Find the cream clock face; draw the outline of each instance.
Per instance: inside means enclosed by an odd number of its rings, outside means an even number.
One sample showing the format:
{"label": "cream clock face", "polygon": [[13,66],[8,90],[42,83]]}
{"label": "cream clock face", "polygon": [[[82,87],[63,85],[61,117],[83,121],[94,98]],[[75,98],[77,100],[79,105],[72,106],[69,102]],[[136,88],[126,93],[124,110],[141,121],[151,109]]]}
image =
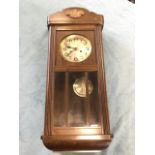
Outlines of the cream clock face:
{"label": "cream clock face", "polygon": [[66,60],[70,62],[81,62],[87,59],[90,55],[92,51],[92,46],[90,40],[89,40],[85,37],[81,35],[70,35],[66,37],[61,41],[60,46],[60,50],[62,57]]}

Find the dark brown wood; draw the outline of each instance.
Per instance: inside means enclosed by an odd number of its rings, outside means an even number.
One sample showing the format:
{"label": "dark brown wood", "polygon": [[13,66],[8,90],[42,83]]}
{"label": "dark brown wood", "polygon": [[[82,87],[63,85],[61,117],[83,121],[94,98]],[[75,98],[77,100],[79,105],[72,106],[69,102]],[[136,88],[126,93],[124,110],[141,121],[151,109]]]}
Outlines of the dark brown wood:
{"label": "dark brown wood", "polygon": [[101,127],[95,127],[91,128],[85,127],[54,127],[52,131],[53,135],[76,135],[77,137],[78,133],[80,135],[100,135],[101,133]]}
{"label": "dark brown wood", "polygon": [[[49,149],[56,151],[69,151],[92,150],[100,150],[106,148],[110,144],[112,137],[110,133],[110,128],[108,108],[106,86],[104,62],[102,39],[102,30],[104,22],[103,16],[89,11],[83,8],[67,8],[67,9],[49,16],[48,18],[49,38],[49,43],[48,66],[47,72],[46,93],[45,118],[44,130],[44,134],[42,138],[44,145]],[[92,51],[89,57],[85,60],[81,62],[70,62],[65,60],[62,56],[60,50],[60,44],[63,38],[67,36],[72,34],[76,34],[81,35],[87,38],[91,43],[92,47]],[[85,76],[86,80],[86,98],[78,97],[73,91],[73,85],[74,81],[82,76]],[[88,79],[91,79],[94,85],[93,90],[91,94],[89,94],[88,85]]]}
{"label": "dark brown wood", "polygon": [[75,151],[90,150],[88,151],[95,150],[101,150],[107,148],[111,141],[111,136],[109,135],[80,135],[82,136],[65,135],[61,136],[57,135],[58,136],[52,135],[54,136],[46,137],[47,136],[42,137],[42,139],[45,145],[48,149],[54,148],[55,151]]}
{"label": "dark brown wood", "polygon": [[102,51],[103,51],[102,42],[102,38],[101,27],[98,26],[96,29],[96,45],[98,44],[98,46],[96,46],[97,55],[98,69],[99,73],[98,71],[98,82],[99,92],[101,103],[105,103],[103,104],[102,105],[102,109],[103,117],[102,115],[103,129],[103,133],[106,134],[110,134],[110,129],[109,118],[107,100],[106,85],[105,74],[104,63],[104,59],[103,52],[99,52]]}
{"label": "dark brown wood", "polygon": [[65,72],[65,93],[64,91],[65,98],[64,96],[65,100],[65,126],[68,126],[68,103],[69,99],[68,101],[69,95],[69,73],[67,72]]}
{"label": "dark brown wood", "polygon": [[55,72],[61,72],[74,71],[78,72],[79,70],[79,72],[84,71],[91,71],[89,72],[93,71],[97,71],[97,65],[88,65],[90,66],[85,65],[81,67],[82,66],[75,66],[75,64],[73,65],[71,65],[66,68],[66,67],[62,65],[63,66],[55,66]]}

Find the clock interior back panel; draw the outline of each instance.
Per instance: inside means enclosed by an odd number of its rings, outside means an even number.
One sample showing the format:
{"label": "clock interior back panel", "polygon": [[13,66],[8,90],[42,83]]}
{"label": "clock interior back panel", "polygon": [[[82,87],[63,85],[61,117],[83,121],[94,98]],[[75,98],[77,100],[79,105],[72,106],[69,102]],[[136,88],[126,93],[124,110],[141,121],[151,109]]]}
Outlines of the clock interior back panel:
{"label": "clock interior back panel", "polygon": [[[88,66],[96,64],[96,56],[95,49],[94,32],[96,31],[90,30],[85,31],[77,30],[73,30],[75,31],[69,30],[64,31],[58,30],[56,32],[57,43],[56,41],[56,59],[55,66],[58,67],[63,67],[64,65],[67,66],[75,66],[75,65],[80,67],[81,66]],[[74,35],[73,34],[81,35],[85,37],[90,40],[90,41],[92,45],[92,51],[89,57],[84,61],[75,63],[76,62],[70,62],[65,60],[62,56],[60,50],[60,44],[62,40],[66,37],[70,35]]]}

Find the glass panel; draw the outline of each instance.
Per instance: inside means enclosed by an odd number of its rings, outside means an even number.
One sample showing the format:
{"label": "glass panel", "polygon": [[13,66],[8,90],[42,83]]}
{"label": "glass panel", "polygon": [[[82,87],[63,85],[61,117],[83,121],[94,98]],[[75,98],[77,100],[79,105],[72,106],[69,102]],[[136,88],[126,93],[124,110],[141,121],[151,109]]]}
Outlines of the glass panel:
{"label": "glass panel", "polygon": [[65,125],[64,112],[64,89],[65,77],[65,73],[56,73],[55,76],[55,88],[54,93],[55,91],[54,106],[54,126],[58,127],[63,126]]}
{"label": "glass panel", "polygon": [[78,126],[76,127],[84,126],[85,124],[85,99],[84,97],[80,97],[76,94],[74,89],[73,88],[73,84],[74,84],[76,80],[81,79],[79,78],[83,77],[83,73],[79,72],[72,72],[71,74],[70,72],[69,85],[69,101],[68,118],[68,122],[69,126]]}
{"label": "glass panel", "polygon": [[54,126],[57,127],[67,126],[74,127],[85,127],[87,126],[92,127],[96,127],[100,125],[100,107],[98,95],[97,73],[98,72],[70,72],[66,73],[60,72],[62,73],[56,73],[55,80],[55,91],[54,112]]}
{"label": "glass panel", "polygon": [[[97,72],[91,72],[87,73],[79,72],[72,72],[71,74],[70,72],[69,85],[69,95],[68,118],[68,122],[69,126],[76,127],[83,127],[88,126],[95,127],[99,126],[99,120],[100,112],[98,94],[97,76]],[[87,85],[87,90],[86,91],[86,87]],[[87,84],[86,83],[87,80]]]}
{"label": "glass panel", "polygon": [[90,95],[90,100],[89,98],[90,104],[90,110],[91,116],[89,120],[90,125],[89,123],[89,125],[93,127],[98,126],[99,126],[100,122],[100,109],[101,109],[99,101],[98,92],[98,87],[97,76],[97,72],[91,72],[90,74],[89,72],[89,77],[93,84],[93,91]]}

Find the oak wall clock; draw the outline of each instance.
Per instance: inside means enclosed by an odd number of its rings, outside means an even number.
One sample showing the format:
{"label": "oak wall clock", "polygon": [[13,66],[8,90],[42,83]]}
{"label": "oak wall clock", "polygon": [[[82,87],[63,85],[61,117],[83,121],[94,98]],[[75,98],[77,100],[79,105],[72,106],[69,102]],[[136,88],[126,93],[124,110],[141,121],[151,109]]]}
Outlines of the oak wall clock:
{"label": "oak wall clock", "polygon": [[103,16],[87,10],[83,8],[68,8],[60,12],[53,14],[48,17],[49,39],[48,71],[47,74],[46,97],[45,116],[44,133],[42,137],[41,137],[44,144],[48,149],[56,151],[82,151],[101,150],[107,147],[111,141],[112,137],[110,133],[109,117],[107,101],[107,97],[105,75],[102,40],[102,31],[104,20]]}

